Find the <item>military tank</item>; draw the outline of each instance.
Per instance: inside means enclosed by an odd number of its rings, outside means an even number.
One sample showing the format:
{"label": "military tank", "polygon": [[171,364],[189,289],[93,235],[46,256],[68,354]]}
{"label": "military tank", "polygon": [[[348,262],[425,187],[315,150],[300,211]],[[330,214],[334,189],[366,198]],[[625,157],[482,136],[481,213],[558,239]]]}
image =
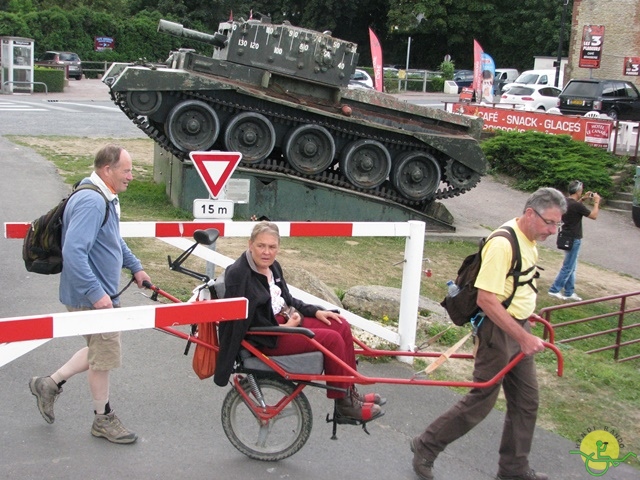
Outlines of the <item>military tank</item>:
{"label": "military tank", "polygon": [[241,168],[278,171],[314,185],[321,184],[371,195],[420,211],[435,200],[458,195],[474,187],[486,169],[486,160],[477,141],[481,133],[483,120],[411,104],[371,89],[349,89],[349,82],[358,62],[357,45],[331,36],[330,32],[321,33],[287,24],[272,24],[268,18],[222,22],[214,35],[187,29],[179,24],[160,20],[158,32],[209,44],[213,49],[211,57],[189,49],[181,49],[172,53],[164,64],[114,64],[104,76],[113,100],[134,123],[165,149],[182,161],[189,161],[189,152],[213,150],[238,151],[243,155]]}

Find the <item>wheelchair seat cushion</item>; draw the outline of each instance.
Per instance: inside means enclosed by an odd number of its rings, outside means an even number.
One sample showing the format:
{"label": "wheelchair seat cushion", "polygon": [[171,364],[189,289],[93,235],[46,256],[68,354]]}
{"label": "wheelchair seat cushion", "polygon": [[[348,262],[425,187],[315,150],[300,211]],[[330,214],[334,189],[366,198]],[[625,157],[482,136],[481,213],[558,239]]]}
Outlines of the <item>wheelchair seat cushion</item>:
{"label": "wheelchair seat cushion", "polygon": [[[323,370],[323,354],[318,351],[314,352],[310,352],[290,355],[274,356],[268,357],[272,360],[286,371],[291,373],[306,374],[321,374]],[[240,350],[240,358],[242,362],[242,368],[246,370],[251,370],[267,372],[274,372],[274,370],[262,361],[254,356],[246,349]]]}

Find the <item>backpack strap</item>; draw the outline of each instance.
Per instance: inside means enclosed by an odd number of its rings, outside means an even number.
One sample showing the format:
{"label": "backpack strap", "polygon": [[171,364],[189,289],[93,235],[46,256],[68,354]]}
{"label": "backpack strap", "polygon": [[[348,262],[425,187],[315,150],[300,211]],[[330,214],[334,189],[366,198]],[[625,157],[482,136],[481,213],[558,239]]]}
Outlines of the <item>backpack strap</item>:
{"label": "backpack strap", "polygon": [[105,215],[104,219],[101,226],[105,225],[108,219],[109,215],[109,202],[108,200],[100,188],[96,185],[92,183],[79,184],[79,182],[74,185],[71,194],[67,197],[66,201],[68,202],[69,198],[74,194],[82,190],[90,190],[94,191],[98,193],[102,196],[105,201],[106,206]]}
{"label": "backpack strap", "polygon": [[540,277],[538,272],[526,282],[520,282],[520,277],[530,274],[533,270],[537,269],[536,264],[524,271],[521,271],[522,267],[522,262],[520,246],[515,232],[511,226],[504,225],[495,231],[487,238],[487,242],[492,238],[499,236],[507,238],[512,246],[512,260],[511,267],[506,276],[514,276],[514,287],[509,297],[502,302],[505,309],[510,305],[518,288],[525,285],[529,285],[536,293],[538,292],[536,288],[533,284],[533,279]]}

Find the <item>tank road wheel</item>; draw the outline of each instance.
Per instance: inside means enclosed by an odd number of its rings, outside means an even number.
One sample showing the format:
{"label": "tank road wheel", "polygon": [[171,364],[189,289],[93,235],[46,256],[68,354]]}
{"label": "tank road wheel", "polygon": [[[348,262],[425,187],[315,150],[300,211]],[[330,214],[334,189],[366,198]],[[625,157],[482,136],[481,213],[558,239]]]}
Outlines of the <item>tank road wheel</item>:
{"label": "tank road wheel", "polygon": [[423,152],[408,152],[399,156],[396,160],[393,167],[391,176],[394,187],[405,197],[410,200],[419,201],[426,200],[434,194],[440,184],[441,172],[438,162],[430,154]]}
{"label": "tank road wheel", "polygon": [[360,188],[364,188],[371,189],[379,186],[388,178],[391,167],[391,157],[389,152],[385,146],[377,141],[366,139],[353,142],[346,146],[341,155],[340,164],[341,171],[352,184]]}
{"label": "tank road wheel", "polygon": [[160,107],[162,103],[162,96],[161,92],[145,91],[129,91],[126,96],[128,106],[129,106],[134,113],[145,116],[155,113]]}
{"label": "tank road wheel", "polygon": [[[245,403],[242,397],[234,387],[227,394],[223,402],[221,417],[224,432],[234,447],[244,454],[251,458],[263,461],[277,461],[288,457],[294,454],[304,446],[311,432],[313,419],[311,408],[307,398],[302,392],[293,399],[280,413],[266,424],[262,424]],[[256,379],[268,409],[274,407],[292,393],[294,389],[292,384],[281,379],[269,378]],[[257,404],[247,380],[241,382],[242,387],[253,401]]]}
{"label": "tank road wheel", "polygon": [[460,189],[470,189],[478,183],[480,179],[480,175],[468,167],[457,161],[452,159],[448,159],[445,166],[445,178],[448,183],[455,188]]}
{"label": "tank road wheel", "polygon": [[167,117],[166,128],[167,134],[172,143],[179,149],[185,152],[200,150],[208,150],[214,143],[217,138],[219,132],[220,126],[218,117],[213,108],[204,102],[196,100],[189,100],[180,103],[173,108]]}
{"label": "tank road wheel", "polygon": [[285,157],[294,169],[303,174],[317,174],[322,172],[332,165],[336,149],[334,139],[326,128],[316,125],[301,125],[288,133],[284,147]]}
{"label": "tank road wheel", "polygon": [[275,129],[269,119],[260,114],[251,112],[245,112],[235,116],[228,124],[224,136],[224,142],[225,148],[229,151],[237,151],[243,154],[242,162],[248,164],[256,164],[266,159],[274,147],[276,139]]}

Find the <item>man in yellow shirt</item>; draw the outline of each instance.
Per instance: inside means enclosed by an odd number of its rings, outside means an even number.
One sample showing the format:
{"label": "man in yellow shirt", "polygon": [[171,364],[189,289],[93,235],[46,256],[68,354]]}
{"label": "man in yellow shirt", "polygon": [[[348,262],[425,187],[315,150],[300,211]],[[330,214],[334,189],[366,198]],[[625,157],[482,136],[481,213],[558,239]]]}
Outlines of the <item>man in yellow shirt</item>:
{"label": "man in yellow shirt", "polygon": [[[422,434],[411,441],[414,472],[423,480],[433,480],[433,465],[436,458],[449,444],[467,433],[487,416],[494,406],[502,385],[507,403],[507,409],[499,452],[498,480],[547,480],[548,476],[530,469],[528,459],[536,423],[538,404],[538,386],[533,355],[544,350],[544,344],[540,338],[530,333],[530,325],[527,320],[535,310],[537,291],[535,287],[535,267],[525,279],[521,277],[513,299],[507,309],[501,303],[513,293],[514,277],[508,274],[512,264],[512,246],[507,238],[497,236],[488,241],[482,253],[482,264],[475,285],[478,289],[477,304],[485,315],[476,335],[477,349],[474,368],[474,382],[490,381],[519,351],[527,355],[495,385],[487,388],[474,388],[456,404],[432,423]],[[543,187],[530,196],[525,205],[522,216],[505,223],[515,231],[522,258],[522,273],[534,266],[539,258],[536,243],[556,233],[567,207],[565,197],[557,190]],[[531,279],[529,284],[521,284]]]}

